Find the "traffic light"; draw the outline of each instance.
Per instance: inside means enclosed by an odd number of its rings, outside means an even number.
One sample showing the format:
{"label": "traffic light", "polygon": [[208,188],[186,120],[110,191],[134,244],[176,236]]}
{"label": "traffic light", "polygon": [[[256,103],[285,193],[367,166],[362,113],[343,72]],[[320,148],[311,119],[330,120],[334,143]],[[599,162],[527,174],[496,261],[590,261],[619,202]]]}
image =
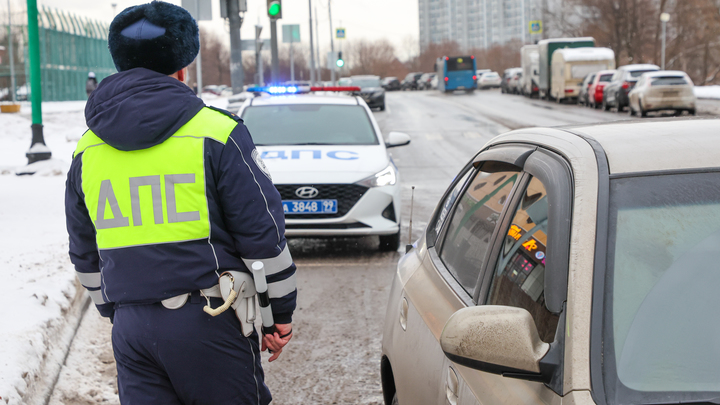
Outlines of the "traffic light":
{"label": "traffic light", "polygon": [[336,61],[337,68],[338,67],[343,67],[345,63],[344,62],[342,55],[342,51],[338,52],[338,57]]}
{"label": "traffic light", "polygon": [[277,19],[282,18],[282,4],[281,0],[267,0],[267,13],[269,17],[273,19]]}

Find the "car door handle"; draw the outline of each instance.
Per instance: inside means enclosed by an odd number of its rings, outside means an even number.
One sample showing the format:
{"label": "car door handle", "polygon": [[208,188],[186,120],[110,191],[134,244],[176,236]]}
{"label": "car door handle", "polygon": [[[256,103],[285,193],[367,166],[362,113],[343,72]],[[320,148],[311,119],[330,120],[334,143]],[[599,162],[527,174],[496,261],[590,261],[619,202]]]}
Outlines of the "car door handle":
{"label": "car door handle", "polygon": [[403,297],[401,303],[399,320],[401,327],[404,331],[407,329],[407,321],[408,307],[408,303],[406,297]]}
{"label": "car door handle", "polygon": [[452,405],[457,405],[458,397],[458,379],[457,375],[455,371],[452,367],[448,367],[448,370],[446,386],[446,392],[447,404]]}

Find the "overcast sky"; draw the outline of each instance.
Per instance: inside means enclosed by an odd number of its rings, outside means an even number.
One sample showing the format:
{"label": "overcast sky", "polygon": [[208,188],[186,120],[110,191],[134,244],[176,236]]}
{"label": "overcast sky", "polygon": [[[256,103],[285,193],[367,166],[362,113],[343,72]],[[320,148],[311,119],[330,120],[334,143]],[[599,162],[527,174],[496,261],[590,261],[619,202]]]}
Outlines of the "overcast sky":
{"label": "overcast sky", "polygon": [[[417,43],[418,33],[418,0],[332,0],[332,11],[333,29],[344,26],[348,40],[361,39],[373,40],[387,38],[395,45],[398,55],[404,59],[407,55],[410,41]],[[132,5],[147,3],[147,0],[38,0],[38,6],[46,6],[100,20],[109,23],[113,17],[112,3],[117,3],[116,13]],[[278,21],[278,39],[282,40],[282,24],[300,24],[302,42],[308,44],[309,37],[308,22],[308,0],[283,0],[283,18]],[[264,26],[261,37],[270,38],[270,24],[266,12],[266,0],[247,0],[248,10],[245,14],[240,36],[244,39],[254,38],[254,26],[259,23]],[[319,36],[321,51],[329,52],[330,32],[328,13],[328,0],[312,0],[313,15],[316,9],[319,16]],[[212,29],[226,38],[230,38],[226,26],[220,16],[219,0],[213,0],[212,4],[214,20],[199,23]],[[24,8],[25,1],[13,0],[14,7]],[[180,5],[182,0],[169,0],[170,3]],[[7,3],[2,1],[0,7],[5,8]],[[334,43],[337,50],[338,41]]]}

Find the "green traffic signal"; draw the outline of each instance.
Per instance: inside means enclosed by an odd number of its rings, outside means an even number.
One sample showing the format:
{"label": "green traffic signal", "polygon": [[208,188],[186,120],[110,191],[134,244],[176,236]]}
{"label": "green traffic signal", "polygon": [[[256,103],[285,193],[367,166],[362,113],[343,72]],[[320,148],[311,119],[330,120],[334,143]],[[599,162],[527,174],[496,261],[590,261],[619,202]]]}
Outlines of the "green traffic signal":
{"label": "green traffic signal", "polygon": [[273,18],[280,17],[281,15],[281,2],[279,1],[268,1],[267,8],[267,12],[269,17]]}
{"label": "green traffic signal", "polygon": [[342,52],[338,52],[338,58],[336,61],[336,66],[339,67],[343,67],[345,63],[342,57]]}

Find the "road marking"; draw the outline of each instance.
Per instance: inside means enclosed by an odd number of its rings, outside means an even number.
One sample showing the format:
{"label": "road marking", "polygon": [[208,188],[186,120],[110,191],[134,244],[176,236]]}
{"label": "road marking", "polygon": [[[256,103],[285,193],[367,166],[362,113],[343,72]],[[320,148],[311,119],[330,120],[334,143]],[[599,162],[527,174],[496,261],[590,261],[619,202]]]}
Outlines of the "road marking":
{"label": "road marking", "polygon": [[425,135],[425,138],[428,140],[443,140],[443,138],[442,134],[438,133],[429,133]]}
{"label": "road marking", "polygon": [[482,137],[481,136],[479,133],[475,132],[463,132],[462,136],[463,135],[466,138],[474,139]]}

